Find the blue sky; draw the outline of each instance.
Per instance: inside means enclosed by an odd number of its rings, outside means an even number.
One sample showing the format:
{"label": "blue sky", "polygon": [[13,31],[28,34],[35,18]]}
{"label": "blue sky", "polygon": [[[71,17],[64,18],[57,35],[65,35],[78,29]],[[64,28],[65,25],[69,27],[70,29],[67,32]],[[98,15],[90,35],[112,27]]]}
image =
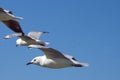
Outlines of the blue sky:
{"label": "blue sky", "polygon": [[25,47],[18,46],[16,49],[15,44],[16,38],[5,40],[1,39],[6,35],[8,34],[15,33],[9,29],[4,25],[0,22],[0,46],[1,44],[0,51],[1,49],[0,58],[0,80],[119,80],[120,69],[120,9],[119,11],[120,5],[119,6],[120,2],[119,0],[37,0],[33,1],[27,0],[3,0],[5,1],[0,1],[0,7],[2,7],[9,10],[12,10],[15,15],[23,17],[25,19],[19,21],[23,30],[26,34],[30,31],[47,31],[51,33],[43,35],[42,35],[41,39],[50,42],[49,48],[50,47],[52,47],[64,53],[66,53],[75,57],[81,62],[86,62],[90,64],[90,66],[89,67],[79,68],[71,68],[57,69],[53,69],[45,68],[34,65],[26,66],[26,63],[30,61],[33,58],[40,55],[43,55],[43,52],[39,51],[38,49],[34,49],[30,50]]}

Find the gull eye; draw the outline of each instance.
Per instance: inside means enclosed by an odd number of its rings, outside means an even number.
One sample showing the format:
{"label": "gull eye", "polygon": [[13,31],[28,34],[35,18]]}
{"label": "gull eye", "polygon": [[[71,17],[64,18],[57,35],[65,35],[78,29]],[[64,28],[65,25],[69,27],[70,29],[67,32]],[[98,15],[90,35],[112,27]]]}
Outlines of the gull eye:
{"label": "gull eye", "polygon": [[33,60],[36,61],[36,59]]}

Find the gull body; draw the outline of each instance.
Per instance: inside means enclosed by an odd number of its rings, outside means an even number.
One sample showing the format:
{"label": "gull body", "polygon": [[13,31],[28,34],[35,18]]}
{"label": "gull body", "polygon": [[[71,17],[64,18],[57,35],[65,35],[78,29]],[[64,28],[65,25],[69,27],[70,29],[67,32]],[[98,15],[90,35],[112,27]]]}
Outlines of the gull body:
{"label": "gull body", "polygon": [[72,66],[71,61],[67,59],[56,58],[50,59],[48,58],[44,55],[42,56],[35,57],[31,62],[27,63],[29,64],[33,64],[44,67],[51,68],[61,68],[68,67]]}
{"label": "gull body", "polygon": [[45,55],[36,57],[31,60],[31,61],[27,63],[27,65],[32,64],[33,64],[44,67],[56,69],[70,67],[81,67],[88,66],[88,64],[87,63],[83,63],[79,62],[73,57],[69,55],[65,54],[63,54],[57,50],[55,49],[43,46],[35,45],[31,45],[28,47],[34,48],[38,48],[43,51]]}
{"label": "gull body", "polygon": [[20,26],[19,22],[16,21],[19,20],[24,19],[22,17],[18,17],[13,15],[12,11],[6,10],[2,8],[0,8],[0,21],[13,31],[19,33],[23,33],[23,32]]}

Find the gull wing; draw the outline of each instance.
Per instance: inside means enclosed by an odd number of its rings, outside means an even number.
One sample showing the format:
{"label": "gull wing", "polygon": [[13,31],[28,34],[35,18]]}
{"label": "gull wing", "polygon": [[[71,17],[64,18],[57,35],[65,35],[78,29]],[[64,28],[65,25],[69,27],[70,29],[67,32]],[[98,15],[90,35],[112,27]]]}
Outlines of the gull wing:
{"label": "gull wing", "polygon": [[35,41],[35,40],[28,36],[24,35],[25,36],[21,36],[19,37],[23,40],[31,43]]}
{"label": "gull wing", "polygon": [[87,63],[82,63],[77,61],[73,56],[66,54],[64,54],[65,57],[74,63],[73,66],[78,67],[88,67],[90,65]]}
{"label": "gull wing", "polygon": [[56,50],[52,48],[46,48],[44,47],[39,49],[42,50],[45,54],[47,57],[48,58],[66,58],[62,53],[57,50]]}
{"label": "gull wing", "polygon": [[10,39],[10,38],[22,36],[22,33],[14,33],[16,34],[11,34],[4,37],[4,39]]}
{"label": "gull wing", "polygon": [[66,58],[67,59],[62,53],[55,49],[51,48],[38,45],[31,45],[27,47],[34,48],[38,48],[43,51],[47,58]]}
{"label": "gull wing", "polygon": [[77,61],[78,60],[73,57],[73,56],[66,54],[64,54],[64,56],[71,60],[73,60]]}
{"label": "gull wing", "polygon": [[30,32],[29,31],[28,36],[35,40],[39,40],[40,36],[45,33],[49,33],[47,32]]}
{"label": "gull wing", "polygon": [[8,13],[13,15],[13,12],[12,11],[8,11]]}
{"label": "gull wing", "polygon": [[13,14],[12,11],[6,10],[2,8],[0,8],[0,12],[8,13]]}
{"label": "gull wing", "polygon": [[17,21],[13,20],[10,20],[6,21],[2,21],[6,26],[15,32],[20,33],[22,33],[24,36],[24,33],[21,28],[19,23]]}

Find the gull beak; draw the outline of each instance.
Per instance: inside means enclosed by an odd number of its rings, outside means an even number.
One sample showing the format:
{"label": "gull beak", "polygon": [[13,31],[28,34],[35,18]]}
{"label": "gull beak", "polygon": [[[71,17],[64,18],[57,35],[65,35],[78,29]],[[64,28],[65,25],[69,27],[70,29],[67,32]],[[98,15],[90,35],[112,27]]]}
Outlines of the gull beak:
{"label": "gull beak", "polygon": [[15,46],[18,47],[18,45]]}
{"label": "gull beak", "polygon": [[33,62],[29,62],[25,65],[29,65],[34,63]]}
{"label": "gull beak", "polygon": [[17,43],[16,46],[17,47],[18,47]]}

